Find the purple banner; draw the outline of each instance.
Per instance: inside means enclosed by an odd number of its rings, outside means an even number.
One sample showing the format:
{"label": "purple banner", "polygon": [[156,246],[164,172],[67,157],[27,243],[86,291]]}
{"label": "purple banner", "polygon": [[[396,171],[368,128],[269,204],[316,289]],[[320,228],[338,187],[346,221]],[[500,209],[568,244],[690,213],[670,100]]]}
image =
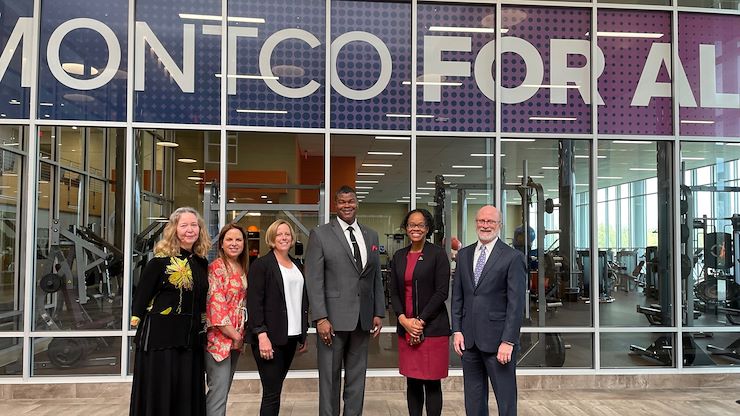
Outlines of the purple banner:
{"label": "purple banner", "polygon": [[740,78],[738,65],[740,53],[740,33],[737,16],[684,13],[679,13],[679,43],[678,51],[689,86],[682,88],[679,92],[680,135],[740,137]]}
{"label": "purple banner", "polygon": [[604,55],[604,69],[598,79],[598,91],[603,100],[598,112],[598,133],[610,134],[661,135],[672,135],[672,104],[670,82],[670,66],[671,17],[669,12],[611,10],[598,10],[598,46]]}

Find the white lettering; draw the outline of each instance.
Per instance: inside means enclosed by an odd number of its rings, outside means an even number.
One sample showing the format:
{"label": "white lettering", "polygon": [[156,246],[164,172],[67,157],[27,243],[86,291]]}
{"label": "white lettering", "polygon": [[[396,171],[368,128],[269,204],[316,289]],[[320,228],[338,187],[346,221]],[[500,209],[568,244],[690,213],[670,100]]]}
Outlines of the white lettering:
{"label": "white lettering", "polygon": [[525,63],[526,67],[526,73],[525,78],[520,85],[512,88],[501,86],[501,97],[502,103],[509,104],[521,103],[529,99],[536,94],[539,88],[537,86],[541,85],[544,77],[544,64],[536,48],[530,43],[525,40],[514,37],[508,36],[502,38],[502,55],[507,52],[512,52],[521,56]]}
{"label": "white lettering", "polygon": [[183,92],[188,93],[194,93],[194,81],[195,69],[194,62],[195,40],[195,27],[192,23],[183,25],[183,70],[179,68],[163,45],[145,22],[136,22],[135,43],[135,91],[144,91],[145,87],[145,46],[148,44],[153,52],[158,58],[167,72],[178,85]]}
{"label": "white lettering", "polygon": [[[92,90],[103,86],[113,79],[119,69],[121,58],[121,48],[115,34],[108,26],[98,20],[87,18],[75,18],[62,23],[52,34],[49,39],[47,51],[47,60],[50,71],[61,84],[79,90]],[[67,34],[74,30],[84,28],[94,30],[102,36],[106,43],[108,51],[108,59],[105,69],[98,75],[89,79],[80,79],[70,76],[62,67],[59,54],[62,41]]]}
{"label": "white lettering", "polygon": [[0,56],[0,80],[1,82],[10,63],[10,61],[22,40],[23,44],[21,70],[21,87],[31,87],[31,76],[30,61],[32,57],[33,23],[33,18],[29,17],[20,17],[11,33],[7,43]]}
{"label": "white lettering", "polygon": [[702,107],[723,108],[731,108],[733,109],[740,108],[740,94],[736,93],[717,93],[716,58],[715,45],[707,44],[699,44],[700,73],[700,98]]}
{"label": "white lettering", "polygon": [[442,77],[452,76],[469,77],[471,69],[469,62],[442,61],[442,52],[470,52],[472,47],[471,37],[426,36],[424,38],[424,75],[423,80],[425,83],[423,90],[424,101],[429,102],[441,102],[441,85]]}
{"label": "white lettering", "polygon": [[[564,86],[571,82],[575,84],[585,104],[590,104],[591,80],[590,66],[591,62],[590,55],[590,49],[591,45],[589,40],[567,39],[550,39],[550,83],[555,86]],[[567,104],[568,89],[562,88],[550,88],[550,101],[554,104]],[[583,67],[575,68],[568,66],[568,56],[577,54],[586,57],[586,63]],[[605,66],[605,60],[602,50],[597,47],[596,72],[596,79],[602,74]],[[597,104],[603,106],[604,102],[597,90]]]}
{"label": "white lettering", "polygon": [[[374,35],[366,32],[356,31],[352,31],[341,35],[334,40],[331,45],[331,86],[344,97],[355,100],[365,100],[370,99],[380,94],[387,86],[390,81],[392,73],[392,58],[390,52],[381,39]],[[353,41],[359,41],[368,43],[376,50],[380,58],[381,67],[380,74],[376,82],[371,87],[364,90],[355,90],[346,86],[338,76],[337,66],[337,58],[339,53],[344,46]]]}
{"label": "white lettering", "polygon": [[271,68],[271,58],[274,50],[279,43],[287,39],[297,39],[302,40],[308,44],[311,48],[315,48],[321,44],[319,40],[311,33],[300,29],[284,29],[275,33],[268,38],[260,51],[259,62],[260,73],[263,77],[267,77],[264,81],[270,89],[284,97],[293,98],[303,98],[312,94],[320,87],[320,84],[313,79],[305,86],[298,88],[293,88],[285,86],[280,83],[276,79],[272,79],[274,75]]}
{"label": "white lettering", "polygon": [[[671,45],[667,43],[653,43],[649,52],[647,59],[636,88],[631,104],[631,106],[648,106],[652,97],[671,97],[671,82],[657,82],[656,80],[662,65],[665,65],[669,75],[671,72]],[[687,77],[679,57],[676,68],[677,87],[679,94],[679,105],[685,107],[696,107],[696,101],[689,85]]]}

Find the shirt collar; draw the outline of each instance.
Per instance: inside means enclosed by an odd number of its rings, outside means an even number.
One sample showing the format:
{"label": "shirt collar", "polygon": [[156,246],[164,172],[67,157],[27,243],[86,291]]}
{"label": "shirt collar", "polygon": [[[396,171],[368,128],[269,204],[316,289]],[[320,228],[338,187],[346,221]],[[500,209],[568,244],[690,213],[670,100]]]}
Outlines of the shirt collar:
{"label": "shirt collar", "polygon": [[349,226],[352,226],[354,230],[359,230],[359,226],[358,225],[356,217],[354,221],[351,225],[345,222],[345,221],[338,217],[336,217],[337,220],[339,224],[343,231],[346,231]]}
{"label": "shirt collar", "polygon": [[493,248],[497,242],[499,238],[497,237],[490,242],[486,244],[480,243],[482,242],[478,241],[476,247],[476,252],[480,251],[481,246],[485,245],[486,247],[486,251],[489,255],[491,253]]}

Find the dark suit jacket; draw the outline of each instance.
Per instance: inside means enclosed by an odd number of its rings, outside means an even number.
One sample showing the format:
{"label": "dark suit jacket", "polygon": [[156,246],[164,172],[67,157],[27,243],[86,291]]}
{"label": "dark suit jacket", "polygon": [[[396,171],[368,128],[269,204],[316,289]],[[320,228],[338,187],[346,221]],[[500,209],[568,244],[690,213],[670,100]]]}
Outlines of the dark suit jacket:
{"label": "dark suit jacket", "polygon": [[[247,306],[248,318],[247,323],[248,329],[246,342],[253,344],[258,343],[258,335],[262,332],[267,332],[271,343],[275,345],[285,345],[288,341],[288,319],[283,280],[277,259],[272,249],[270,252],[254,261],[248,271]],[[304,286],[301,309],[301,344],[305,343],[308,324],[308,301],[304,279]],[[297,260],[291,257],[294,264],[300,269],[300,265]]]}
{"label": "dark suit jacket", "polygon": [[307,287],[311,306],[311,318],[315,321],[322,318],[328,317],[335,331],[354,331],[360,322],[361,330],[368,331],[372,328],[373,316],[384,317],[385,308],[380,264],[378,234],[369,228],[359,224],[367,250],[367,263],[361,271],[355,263],[353,253],[338,221],[335,217],[328,223],[313,229],[310,233],[305,262]]}
{"label": "dark suit jacket", "polygon": [[[407,265],[407,256],[410,250],[410,245],[397,251],[394,255],[390,266],[391,286],[391,300],[393,309],[397,316],[404,314],[409,318],[418,317],[425,321],[424,336],[450,336],[450,330],[449,319],[445,302],[449,293],[450,267],[447,255],[443,248],[431,243],[425,243],[412,275],[412,285],[413,305],[419,309],[410,314],[405,314],[405,301],[406,297],[405,282],[405,272]],[[405,329],[399,324],[396,331],[400,335],[405,335]]]}
{"label": "dark suit jacket", "polygon": [[502,341],[518,344],[525,300],[526,276],[525,260],[523,254],[498,239],[486,262],[477,286],[474,286],[473,269],[474,252],[477,242],[458,251],[456,268],[453,282],[452,307],[452,332],[462,332],[466,349],[476,346],[479,350],[494,354]]}

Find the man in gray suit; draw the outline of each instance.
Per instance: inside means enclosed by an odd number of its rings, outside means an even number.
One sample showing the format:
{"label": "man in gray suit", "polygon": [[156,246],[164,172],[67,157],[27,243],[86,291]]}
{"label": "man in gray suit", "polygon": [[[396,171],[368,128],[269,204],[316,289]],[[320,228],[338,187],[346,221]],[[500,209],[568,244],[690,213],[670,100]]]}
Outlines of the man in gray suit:
{"label": "man in gray suit", "polygon": [[458,251],[456,268],[453,283],[451,312],[452,316],[453,348],[462,358],[466,415],[483,416],[488,415],[488,378],[492,384],[498,407],[498,414],[502,416],[515,416],[517,412],[516,352],[523,315],[526,284],[525,260],[523,254],[509,246],[499,239],[501,224],[500,210],[492,206],[484,206],[477,212],[476,221],[477,242]]}
{"label": "man in gray suit", "polygon": [[348,186],[342,186],[336,194],[336,218],[314,229],[310,233],[305,265],[306,281],[312,319],[317,329],[317,347],[319,378],[319,415],[324,416],[336,416],[340,414],[341,371],[344,365],[345,379],[343,396],[345,416],[361,415],[363,407],[369,336],[379,336],[385,311],[378,246],[379,242],[377,232],[357,223],[356,216],[358,203],[355,190]]}

